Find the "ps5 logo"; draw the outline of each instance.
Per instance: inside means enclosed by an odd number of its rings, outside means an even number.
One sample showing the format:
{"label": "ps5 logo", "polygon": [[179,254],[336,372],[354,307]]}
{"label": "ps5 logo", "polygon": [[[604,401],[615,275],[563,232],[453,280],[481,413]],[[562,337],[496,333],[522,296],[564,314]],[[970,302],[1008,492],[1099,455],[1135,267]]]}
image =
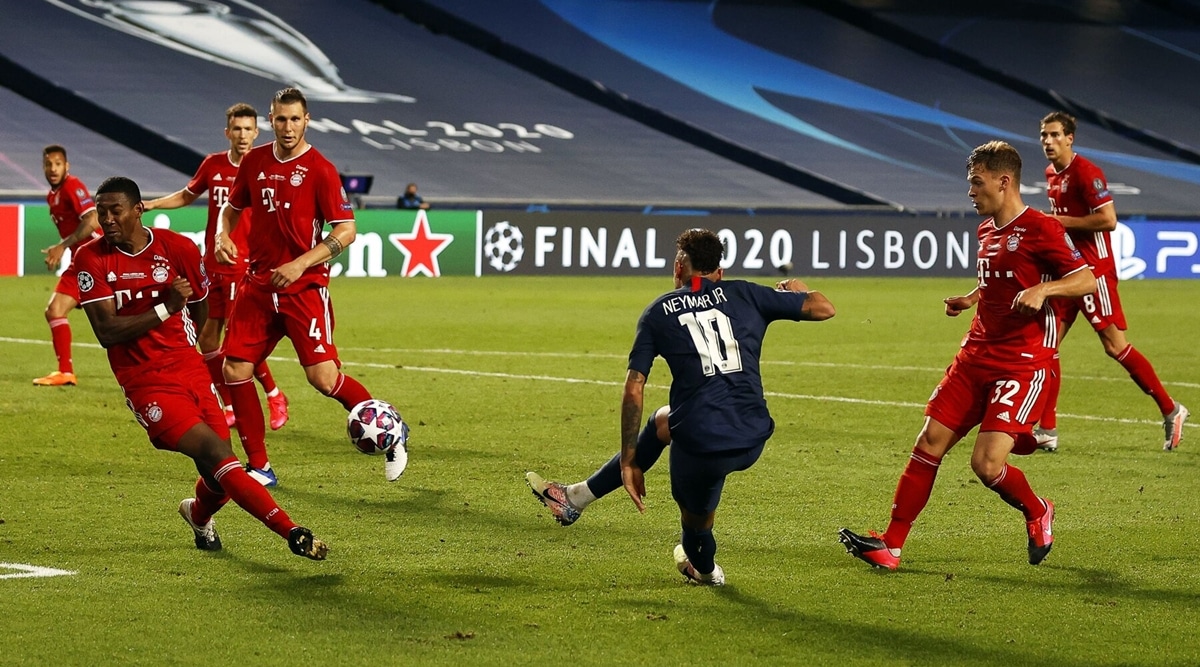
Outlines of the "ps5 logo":
{"label": "ps5 logo", "polygon": [[322,51],[305,36],[278,17],[245,0],[68,0],[43,0],[51,4],[105,26],[205,60],[299,87],[312,99],[339,102],[414,102],[415,98],[399,94],[369,91],[349,86],[341,78],[336,67]]}

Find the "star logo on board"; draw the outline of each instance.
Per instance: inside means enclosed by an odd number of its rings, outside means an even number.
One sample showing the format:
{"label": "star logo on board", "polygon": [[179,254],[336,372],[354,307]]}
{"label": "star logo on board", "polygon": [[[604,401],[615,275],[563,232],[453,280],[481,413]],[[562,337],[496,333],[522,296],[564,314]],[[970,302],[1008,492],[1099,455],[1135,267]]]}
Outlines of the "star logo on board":
{"label": "star logo on board", "polygon": [[454,239],[453,234],[439,234],[430,232],[426,210],[419,210],[410,234],[389,234],[389,241],[405,255],[401,273],[402,277],[411,277],[419,273],[438,278],[441,274],[438,256]]}

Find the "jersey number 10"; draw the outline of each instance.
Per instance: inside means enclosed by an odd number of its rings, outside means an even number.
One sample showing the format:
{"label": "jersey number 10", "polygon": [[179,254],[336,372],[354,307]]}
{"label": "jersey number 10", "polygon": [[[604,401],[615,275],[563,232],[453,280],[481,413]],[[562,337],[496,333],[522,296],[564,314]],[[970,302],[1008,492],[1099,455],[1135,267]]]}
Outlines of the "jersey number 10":
{"label": "jersey number 10", "polygon": [[719,310],[711,309],[699,312],[682,314],[677,318],[681,325],[687,328],[699,355],[704,376],[712,376],[718,371],[724,374],[740,372],[743,368],[738,343],[733,333],[730,318]]}

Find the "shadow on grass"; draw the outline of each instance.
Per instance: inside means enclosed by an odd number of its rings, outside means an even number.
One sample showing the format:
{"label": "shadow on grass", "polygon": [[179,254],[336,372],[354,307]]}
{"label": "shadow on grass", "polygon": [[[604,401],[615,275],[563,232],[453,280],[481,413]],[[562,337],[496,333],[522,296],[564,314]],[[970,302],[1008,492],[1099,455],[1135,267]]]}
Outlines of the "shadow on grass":
{"label": "shadow on grass", "polygon": [[[742,592],[735,585],[714,589],[720,599],[746,607],[755,618],[772,620],[795,630],[788,632],[789,641],[803,643],[805,652],[827,652],[830,663],[849,656],[878,660],[882,665],[910,660],[922,664],[974,664],[1003,666],[1045,664],[1050,657],[1038,651],[996,647],[1002,637],[994,637],[990,643],[977,638],[952,636],[953,631],[945,628],[923,628],[919,626],[906,629],[806,614],[787,609]],[[1089,667],[1095,664],[1094,660],[1074,660],[1056,654],[1052,664],[1067,667]]]}

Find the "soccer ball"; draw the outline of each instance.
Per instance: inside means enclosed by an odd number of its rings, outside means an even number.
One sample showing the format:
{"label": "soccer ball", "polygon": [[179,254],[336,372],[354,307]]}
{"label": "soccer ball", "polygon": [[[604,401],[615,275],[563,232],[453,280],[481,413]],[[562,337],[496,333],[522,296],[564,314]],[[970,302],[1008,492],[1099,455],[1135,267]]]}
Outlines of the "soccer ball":
{"label": "soccer ball", "polygon": [[485,233],[483,254],[494,269],[501,272],[509,272],[515,269],[523,257],[524,252],[523,243],[523,235],[520,229],[507,221],[500,221],[493,226]]}
{"label": "soccer ball", "polygon": [[351,409],[348,416],[347,432],[351,442],[363,454],[375,454],[384,452],[396,444],[403,448],[407,438],[408,428],[395,408],[387,402],[377,399],[369,399],[358,404]]}

